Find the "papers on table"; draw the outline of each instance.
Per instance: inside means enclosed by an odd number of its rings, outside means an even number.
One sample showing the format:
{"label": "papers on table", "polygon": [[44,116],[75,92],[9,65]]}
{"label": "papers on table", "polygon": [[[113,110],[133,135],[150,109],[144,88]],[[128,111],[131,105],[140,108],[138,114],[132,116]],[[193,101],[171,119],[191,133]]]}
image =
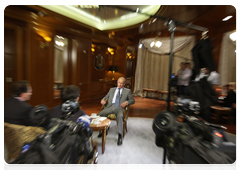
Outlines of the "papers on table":
{"label": "papers on table", "polygon": [[97,116],[91,116],[93,115],[89,116],[93,119],[98,118],[100,117],[96,115]]}
{"label": "papers on table", "polygon": [[96,118],[92,119],[91,125],[92,124],[96,125],[102,123],[100,122],[104,120],[108,118],[106,117],[99,117],[99,116]]}

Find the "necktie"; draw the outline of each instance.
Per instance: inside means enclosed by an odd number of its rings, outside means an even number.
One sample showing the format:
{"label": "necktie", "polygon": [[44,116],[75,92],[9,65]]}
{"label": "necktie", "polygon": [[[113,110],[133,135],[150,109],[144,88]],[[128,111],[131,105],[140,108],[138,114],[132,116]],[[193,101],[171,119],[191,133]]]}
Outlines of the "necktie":
{"label": "necktie", "polygon": [[119,107],[120,99],[120,89],[118,87],[118,91],[115,102],[115,106],[116,108]]}

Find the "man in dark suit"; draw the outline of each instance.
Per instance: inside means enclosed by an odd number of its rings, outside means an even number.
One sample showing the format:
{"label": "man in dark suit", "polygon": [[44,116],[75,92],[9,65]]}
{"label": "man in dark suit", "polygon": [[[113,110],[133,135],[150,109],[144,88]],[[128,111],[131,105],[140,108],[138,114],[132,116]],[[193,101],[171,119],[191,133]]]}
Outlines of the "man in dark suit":
{"label": "man in dark suit", "polygon": [[122,144],[122,140],[123,124],[123,114],[127,105],[131,105],[135,103],[135,99],[134,99],[130,90],[131,89],[124,88],[125,82],[126,84],[126,80],[124,77],[120,77],[117,82],[117,87],[111,88],[105,97],[101,100],[101,104],[104,105],[106,104],[105,98],[106,100],[108,97],[108,102],[106,107],[97,114],[100,116],[106,117],[110,114],[114,113],[116,116],[117,125],[118,129],[118,140],[117,144],[120,145]]}
{"label": "man in dark suit", "polygon": [[229,107],[232,108],[233,112],[233,115],[235,119],[234,118],[234,122],[238,125],[238,93],[234,92],[234,89],[232,85],[230,84],[228,84],[223,87],[226,88],[227,94],[226,99],[225,97],[223,101],[219,100],[218,101],[219,104],[225,107]]}
{"label": "man in dark suit", "polygon": [[[68,100],[73,100],[78,101],[80,96],[80,88],[78,86],[72,85],[68,85],[70,86],[67,86],[63,89],[61,93],[61,97],[62,103],[66,102]],[[51,115],[50,113],[51,118],[60,118],[62,116],[61,105],[56,105],[58,106],[55,106],[52,110]],[[79,110],[79,111],[70,117],[71,122],[72,121],[74,121],[76,122],[79,117],[83,115],[85,115],[85,111],[81,110]]]}
{"label": "man in dark suit", "polygon": [[10,123],[13,124],[23,125],[30,126],[34,126],[34,124],[31,120],[29,114],[30,116],[30,113],[33,108],[30,104],[26,103],[25,101],[29,100],[32,94],[32,89],[30,83],[27,81],[20,81],[14,83],[12,89],[12,97],[9,98],[4,101],[4,122]]}

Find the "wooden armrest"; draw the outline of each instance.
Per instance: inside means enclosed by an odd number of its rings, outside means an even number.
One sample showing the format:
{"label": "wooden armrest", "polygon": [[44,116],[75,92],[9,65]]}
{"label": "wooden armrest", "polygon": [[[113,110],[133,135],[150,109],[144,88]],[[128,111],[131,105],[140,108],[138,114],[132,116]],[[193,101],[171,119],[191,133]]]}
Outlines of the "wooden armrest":
{"label": "wooden armrest", "polygon": [[104,105],[102,105],[101,110],[103,110],[107,104],[108,100],[108,99],[109,98],[105,99],[106,104]]}
{"label": "wooden armrest", "polygon": [[129,109],[130,105],[127,105],[123,114],[123,118],[126,120],[128,117]]}

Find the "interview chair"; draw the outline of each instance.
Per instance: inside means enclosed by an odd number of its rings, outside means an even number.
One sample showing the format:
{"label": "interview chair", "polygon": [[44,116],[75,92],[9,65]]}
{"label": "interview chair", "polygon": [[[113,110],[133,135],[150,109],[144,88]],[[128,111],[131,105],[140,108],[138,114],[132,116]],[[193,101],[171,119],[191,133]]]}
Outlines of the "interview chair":
{"label": "interview chair", "polygon": [[[129,111],[130,105],[127,105],[123,114],[123,139],[125,135],[125,130],[127,133],[127,122]],[[108,119],[116,121],[116,116],[113,112],[111,115],[110,113],[107,117]],[[105,98],[106,104],[101,107],[101,111],[102,110],[106,107],[108,101],[108,97],[106,100]]]}

